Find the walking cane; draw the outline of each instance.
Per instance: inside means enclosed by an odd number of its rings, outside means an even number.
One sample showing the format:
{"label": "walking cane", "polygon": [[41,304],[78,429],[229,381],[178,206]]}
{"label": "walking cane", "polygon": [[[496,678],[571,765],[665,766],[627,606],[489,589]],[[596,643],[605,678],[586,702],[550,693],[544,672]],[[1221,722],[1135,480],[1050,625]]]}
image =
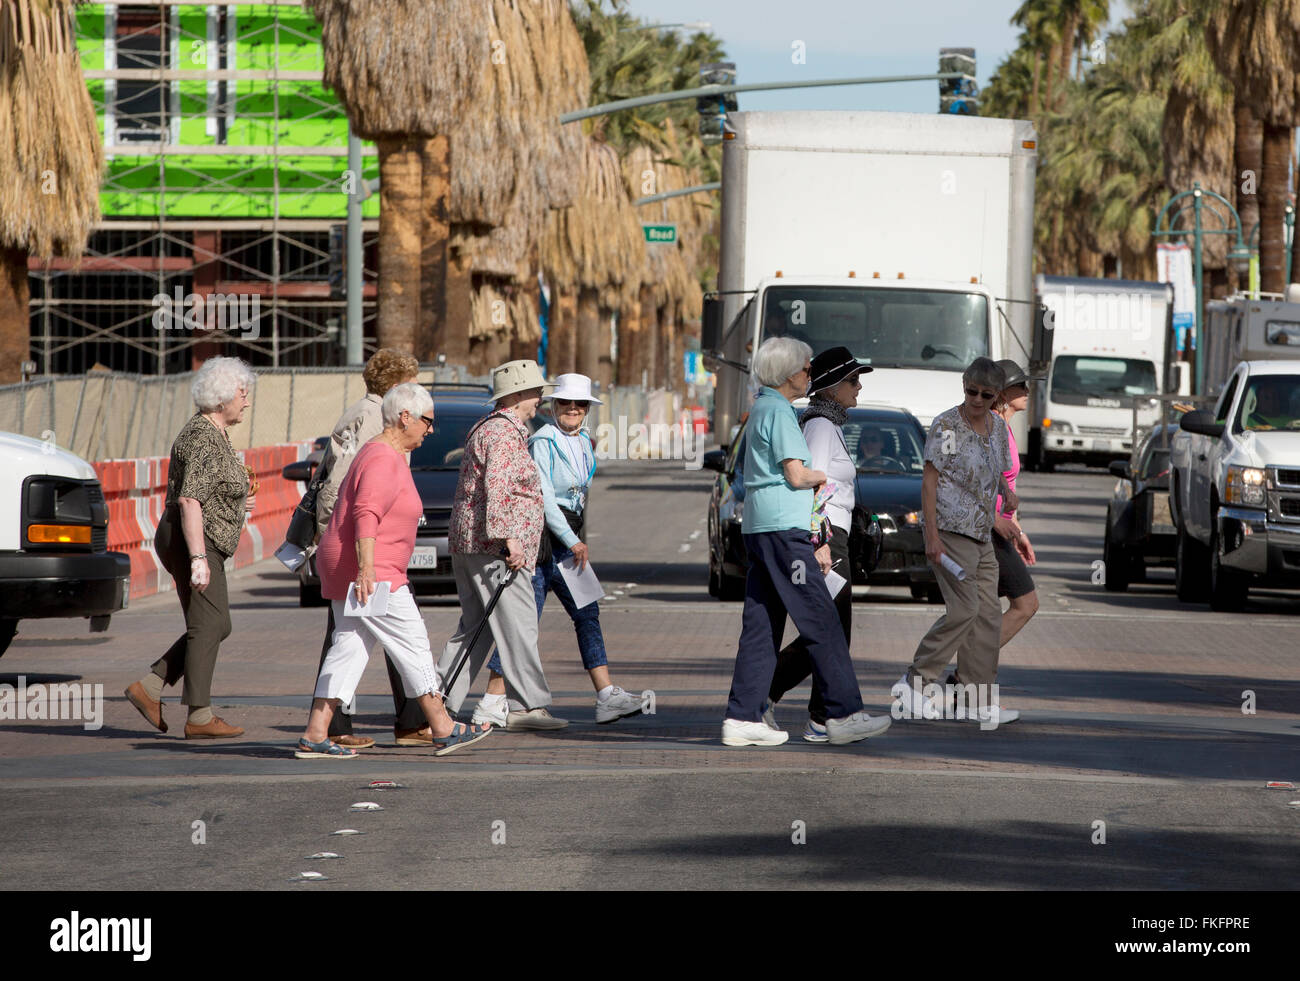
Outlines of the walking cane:
{"label": "walking cane", "polygon": [[487,604],[483,618],[476,628],[468,644],[464,646],[461,654],[457,662],[445,678],[444,685],[439,693],[441,698],[445,702],[459,674],[467,661],[490,617],[505,587],[513,581],[517,571],[512,569],[502,580]]}

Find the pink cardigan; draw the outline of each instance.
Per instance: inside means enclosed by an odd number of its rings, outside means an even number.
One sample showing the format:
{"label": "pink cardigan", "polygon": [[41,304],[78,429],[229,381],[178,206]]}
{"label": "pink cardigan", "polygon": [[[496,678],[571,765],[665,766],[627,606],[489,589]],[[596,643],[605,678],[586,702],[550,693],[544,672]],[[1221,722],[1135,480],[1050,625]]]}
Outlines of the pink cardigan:
{"label": "pink cardigan", "polygon": [[343,481],[337,502],[315,555],[323,598],[342,600],[358,573],[356,542],[362,538],[375,538],[374,567],[376,582],[387,581],[394,592],[407,583],[406,570],[414,548],[417,526],[422,513],[422,504],[414,483],[406,456],[378,437],[364,445],[354,458]]}

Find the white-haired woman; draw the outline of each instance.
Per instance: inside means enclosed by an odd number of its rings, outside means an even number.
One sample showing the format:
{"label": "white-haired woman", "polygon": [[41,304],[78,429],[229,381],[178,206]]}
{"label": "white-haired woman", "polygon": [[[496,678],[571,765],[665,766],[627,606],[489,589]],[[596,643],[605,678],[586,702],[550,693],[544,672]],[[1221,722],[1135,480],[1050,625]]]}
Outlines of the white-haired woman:
{"label": "white-haired woman", "polygon": [[806,393],[809,384],[811,348],[803,342],[786,336],[765,340],[754,357],[751,372],[761,387],[750,411],[746,430],[744,539],[748,560],[743,622],[722,736],[725,746],[781,745],[789,734],[763,722],[763,708],[777,663],[777,652],[787,613],[795,622],[813,665],[814,681],[825,705],[828,743],[839,745],[864,739],[888,728],[889,719],[871,719],[864,710],[847,643],[813,548],[810,529],[814,489],[827,480],[825,472],[810,469],[810,452],[791,403]]}
{"label": "white-haired woman", "polygon": [[172,445],[164,512],[155,533],[154,548],[164,568],[172,576],[186,621],[186,631],[151,668],[150,672],[126,689],[125,695],[151,725],[166,733],[161,702],[164,687],[184,678],[182,700],[190,709],[184,729],[186,738],[223,738],[243,735],[243,731],[211,713],[211,685],[220,643],[232,632],[224,563],[235,551],[245,522],[255,503],[250,490],[250,475],[233,449],[227,429],[243,420],[256,379],[249,366],[239,358],[215,357],[202,364],[191,387],[197,411],[181,430]]}
{"label": "white-haired woman", "polygon": [[[978,357],[963,372],[964,401],[934,418],[926,441],[922,493],[925,550],[944,597],[946,611],[921,640],[907,673],[891,689],[899,718],[942,718],[945,710],[933,701],[934,686],[956,650],[958,659],[957,674],[962,685],[975,686],[976,705],[969,705],[963,715],[991,726],[1016,720],[1018,711],[998,707],[992,686],[996,679],[1001,619],[998,589],[999,567],[991,536],[994,531],[997,494],[1001,493],[1006,511],[1015,512],[1019,502],[1004,473],[1011,471],[1007,422],[991,409],[1006,385],[1005,370],[987,357]],[[962,574],[943,564],[946,556]]]}
{"label": "white-haired woman", "polygon": [[[454,724],[438,695],[438,676],[424,623],[405,577],[423,507],[405,455],[421,444],[434,425],[432,397],[421,385],[408,382],[389,389],[380,406],[384,430],[357,453],[340,488],[338,500],[315,555],[324,597],[332,601],[335,625],[333,644],[321,665],[306,730],[294,753],[300,759],[339,759],[356,757],[356,751],[328,739],[329,722],[340,705],[352,701],[374,643],[381,642],[401,677],[406,696],[418,702],[432,730],[436,755],[443,755],[487,736],[491,727]],[[353,583],[358,604],[369,602],[380,582],[390,586],[385,611],[378,614],[347,616],[344,603]]]}

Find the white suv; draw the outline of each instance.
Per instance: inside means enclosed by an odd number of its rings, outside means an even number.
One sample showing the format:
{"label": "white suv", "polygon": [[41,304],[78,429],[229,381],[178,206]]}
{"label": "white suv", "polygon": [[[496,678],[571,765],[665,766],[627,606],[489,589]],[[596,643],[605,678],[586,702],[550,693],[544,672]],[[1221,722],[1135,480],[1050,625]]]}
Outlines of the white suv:
{"label": "white suv", "polygon": [[129,601],[130,563],[127,554],[107,551],[108,508],[94,469],[85,461],[50,444],[12,433],[0,433],[0,458],[6,463],[0,482],[0,655],[9,647],[20,619],[88,617],[91,631],[106,631],[112,614],[126,608]]}

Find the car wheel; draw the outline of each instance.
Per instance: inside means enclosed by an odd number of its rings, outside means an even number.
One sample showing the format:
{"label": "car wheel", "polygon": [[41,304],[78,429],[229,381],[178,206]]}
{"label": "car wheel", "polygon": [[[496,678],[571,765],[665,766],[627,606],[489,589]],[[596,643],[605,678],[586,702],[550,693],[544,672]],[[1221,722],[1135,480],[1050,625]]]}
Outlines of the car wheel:
{"label": "car wheel", "polygon": [[746,581],[743,577],[728,576],[725,571],[720,574],[720,585],[718,597],[721,601],[732,602],[744,600]]}
{"label": "car wheel", "polygon": [[18,623],[18,619],[0,619],[0,657],[4,654],[16,634],[16,630]]}
{"label": "car wheel", "polygon": [[1225,568],[1221,565],[1219,535],[1214,531],[1210,552],[1210,605],[1213,610],[1223,612],[1239,612],[1245,607],[1250,583],[1247,578],[1235,570]]}
{"label": "car wheel", "polygon": [[300,607],[319,607],[327,605],[328,601],[323,598],[319,584],[313,585],[300,581],[299,582],[299,599]]}
{"label": "car wheel", "polygon": [[1104,543],[1103,554],[1104,573],[1103,582],[1105,590],[1112,592],[1126,592],[1130,584],[1130,558],[1112,539],[1111,528],[1108,522]]}
{"label": "car wheel", "polygon": [[1207,581],[1209,573],[1207,550],[1203,545],[1193,539],[1180,527],[1177,534],[1176,561],[1176,594],[1179,601],[1191,603],[1204,601],[1207,588]]}
{"label": "car wheel", "polygon": [[710,554],[708,578],[708,594],[712,597],[716,598],[720,597],[721,589],[720,577],[715,567],[711,549]]}

